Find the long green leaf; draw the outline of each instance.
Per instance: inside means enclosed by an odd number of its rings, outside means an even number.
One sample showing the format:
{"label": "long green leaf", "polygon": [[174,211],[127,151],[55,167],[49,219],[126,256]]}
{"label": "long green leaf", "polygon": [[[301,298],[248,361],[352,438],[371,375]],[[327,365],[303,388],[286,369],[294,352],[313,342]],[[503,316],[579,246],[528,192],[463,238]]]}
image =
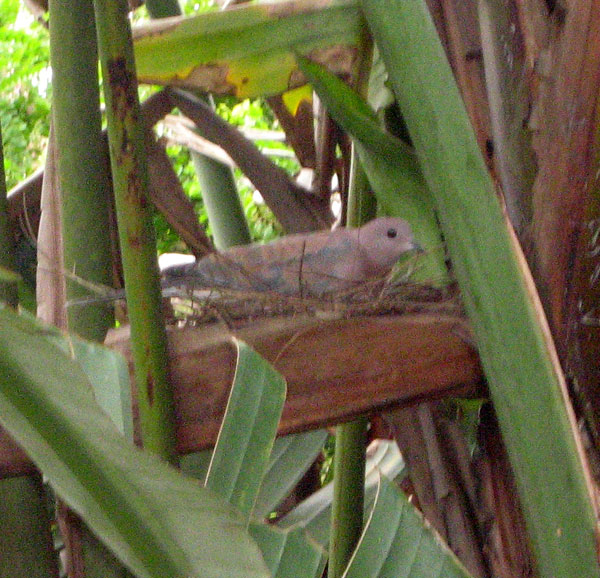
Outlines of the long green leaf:
{"label": "long green leaf", "polygon": [[299,55],[298,65],[335,119],[352,137],[366,174],[381,207],[385,213],[403,218],[410,222],[415,236],[427,254],[420,259],[414,280],[443,286],[448,280],[441,235],[432,198],[420,168],[418,160],[413,150],[401,141],[384,131],[377,122],[375,114],[365,102],[341,80],[319,65]]}
{"label": "long green leaf", "polygon": [[[275,510],[278,505],[291,491],[316,458],[321,450],[328,434],[327,430],[316,430],[305,433],[295,434],[277,438],[274,442],[269,461],[252,513],[253,518],[262,519]],[[205,480],[211,460],[212,450],[207,450],[182,457],[180,466],[183,471],[198,479]]]}
{"label": "long green leaf", "polygon": [[323,49],[321,60],[326,60],[340,72],[351,73],[351,58],[340,58],[344,47],[355,47],[359,41],[361,30],[361,20],[356,0],[304,0],[296,2],[252,5],[221,12],[207,13],[188,18],[173,18],[144,25],[135,31],[135,57],[140,81],[161,84],[174,84],[232,93],[239,97],[265,96],[284,92],[301,81],[297,74],[294,51],[305,54]]}
{"label": "long green leaf", "polygon": [[288,530],[284,530],[264,524],[251,523],[249,530],[261,549],[265,561],[274,578],[321,578],[327,557],[325,551],[318,545],[309,539],[305,532],[300,528],[292,528]]}
{"label": "long green leaf", "polygon": [[401,490],[386,478],[380,476],[374,505],[361,540],[343,576],[348,578],[467,578],[471,575],[465,570],[455,556],[434,532],[413,504],[411,504]]}
{"label": "long green leaf", "polygon": [[66,352],[72,352],[75,358],[86,375],[93,389],[95,400],[111,419],[120,432],[129,440],[133,442],[133,418],[132,414],[130,378],[127,363],[122,355],[96,343],[81,339],[76,336],[65,336],[58,331],[54,341]]}
{"label": "long green leaf", "polygon": [[299,67],[306,76],[326,106],[330,114],[340,122],[346,131],[370,150],[380,154],[398,158],[400,171],[407,174],[407,178],[414,179],[416,188],[427,192],[427,186],[422,175],[415,152],[402,141],[382,129],[375,113],[364,100],[341,79],[325,70],[321,66],[298,54],[297,59]]}
{"label": "long green leaf", "polygon": [[[131,392],[129,372],[125,358],[119,353],[95,342],[89,341],[81,338],[76,335],[67,334],[52,326],[48,326],[43,329],[48,340],[57,346],[66,354],[72,356],[74,362],[77,362],[89,381],[96,401],[101,408],[112,420],[117,429],[129,440],[133,440],[133,420],[131,402]],[[30,320],[32,324],[37,324],[36,318],[27,312],[23,312],[22,317]]]}
{"label": "long green leaf", "polygon": [[264,518],[277,507],[282,500],[290,493],[321,451],[328,434],[327,430],[317,430],[304,433],[289,435],[275,440],[269,463],[254,507],[253,514],[255,518]]}
{"label": "long green leaf", "polygon": [[0,312],[0,422],[27,452],[48,478],[59,495],[79,514],[120,559],[141,578],[224,577],[269,577],[256,546],[245,530],[245,522],[229,505],[153,456],[128,444],[94,400],[88,381],[78,366],[48,340],[46,329],[3,308]]}
{"label": "long green leaf", "polygon": [[268,464],[285,398],[286,390],[285,379],[262,357],[246,344],[236,340],[238,351],[238,358],[235,376],[226,411],[207,475],[206,486],[225,498],[249,519]]}
{"label": "long green leaf", "polygon": [[510,233],[503,210],[480,152],[452,74],[424,0],[362,0],[363,9],[389,73],[390,79],[430,188],[435,197],[444,234],[465,305],[474,330],[482,362],[514,470],[537,560],[540,577],[574,578],[599,576],[596,535],[597,520],[570,411],[566,406],[567,393],[553,347],[548,338],[549,331],[523,259]]}

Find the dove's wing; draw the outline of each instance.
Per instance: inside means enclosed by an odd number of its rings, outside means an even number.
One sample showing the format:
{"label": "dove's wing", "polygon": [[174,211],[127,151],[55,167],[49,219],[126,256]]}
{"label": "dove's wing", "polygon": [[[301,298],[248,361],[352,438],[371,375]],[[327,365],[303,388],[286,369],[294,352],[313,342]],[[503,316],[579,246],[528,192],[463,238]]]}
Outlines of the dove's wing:
{"label": "dove's wing", "polygon": [[190,288],[217,288],[244,291],[265,291],[288,295],[318,296],[348,288],[370,277],[386,274],[402,253],[415,247],[408,224],[400,219],[383,218],[372,221],[360,229],[340,229],[309,234],[291,235],[270,243],[235,247],[222,253],[209,255],[193,265],[167,269],[164,283],[184,285]]}

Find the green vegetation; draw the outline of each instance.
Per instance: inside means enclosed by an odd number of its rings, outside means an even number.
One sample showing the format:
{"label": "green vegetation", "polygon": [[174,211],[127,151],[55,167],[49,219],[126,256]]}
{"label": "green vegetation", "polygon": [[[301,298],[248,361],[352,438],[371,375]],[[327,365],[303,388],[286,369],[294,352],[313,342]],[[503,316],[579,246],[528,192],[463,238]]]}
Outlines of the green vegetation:
{"label": "green vegetation", "polygon": [[[532,548],[515,531],[514,545],[533,559],[527,570],[541,578],[598,577],[596,506],[563,376],[532,279],[506,217],[425,0],[331,0],[255,3],[222,13],[208,1],[185,3],[181,19],[162,22],[156,18],[179,13],[177,0],[155,0],[131,19],[141,26],[132,36],[126,0],[50,0],[54,95],[49,88],[48,34],[43,22],[34,22],[17,0],[0,0],[0,120],[7,184],[13,186],[42,165],[52,104],[60,198],[61,240],[49,267],[68,277],[66,298],[79,297],[82,284],[71,276],[106,286],[123,273],[135,386],[131,393],[122,357],[77,335],[102,341],[114,310],[105,303],[67,310],[59,283],[39,294],[40,303],[52,297],[61,313],[48,316],[61,330],[44,325],[11,307],[0,307],[0,424],[24,449],[66,505],[81,516],[94,537],[80,551],[87,578],[102,576],[174,577],[322,578],[327,559],[329,577],[486,578],[494,573],[497,554],[488,527],[495,513],[482,508],[468,443],[459,433],[456,404],[434,406],[427,401],[410,418],[398,417],[405,466],[395,443],[381,443],[370,456],[365,450],[369,419],[363,415],[338,428],[335,450],[326,450],[325,467],[311,473],[334,483],[322,488],[313,480],[310,495],[284,502],[322,450],[327,431],[310,432],[275,440],[286,396],[286,380],[264,359],[238,338],[232,388],[215,448],[188,461],[202,485],[176,469],[181,432],[169,379],[168,352],[156,252],[187,249],[166,222],[178,210],[212,228],[218,246],[276,237],[284,230],[309,231],[332,223],[330,180],[338,175],[348,225],[379,213],[407,219],[424,251],[407,278],[412,287],[441,295],[456,278],[503,436],[497,435],[497,460],[505,443],[523,511],[505,487],[490,502],[510,528],[522,529],[513,519],[523,515]],[[196,123],[197,132],[177,132],[167,119],[157,126],[194,213],[175,186],[169,199],[180,196],[178,209],[153,210],[151,167],[139,96],[156,95],[164,117],[175,106]],[[36,534],[25,532],[28,561],[17,540],[0,541],[1,556],[28,565],[42,548],[50,568],[38,575],[57,575],[40,479],[27,470],[19,479],[29,489]],[[15,263],[3,174],[0,170],[1,283],[15,282],[9,269]],[[304,190],[289,176],[301,167],[277,136],[256,136],[259,131],[283,131],[298,157],[312,157],[313,191]],[[9,539],[19,527],[18,489],[0,478],[0,503]],[[246,174],[220,160],[221,173],[198,161],[210,154],[193,138],[199,134],[218,140]],[[371,75],[370,101],[398,106],[402,138],[392,135],[364,96]],[[112,188],[120,251],[113,250],[104,146],[102,127],[107,126]],[[108,573],[85,558],[98,540],[116,556]],[[416,495],[419,507],[460,557],[460,563],[398,486]],[[320,100],[313,103],[311,90],[288,100],[290,90],[309,79]],[[14,563],[0,573],[12,578],[24,572]],[[166,90],[137,86],[138,81],[165,84]],[[131,443],[136,422],[141,450]],[[14,291],[6,290],[3,299],[14,306]],[[155,172],[172,176],[169,162]],[[492,487],[496,480],[489,477],[478,485]],[[373,78],[385,68],[387,81]],[[74,522],[63,516],[66,533]],[[249,140],[271,155],[258,153]],[[99,82],[96,53],[103,71]]]}
{"label": "green vegetation", "polygon": [[[44,24],[36,21],[20,0],[0,0],[0,122],[3,130],[4,158],[8,191],[43,166],[49,130],[50,104],[52,93],[48,30]],[[276,118],[260,98],[240,101],[227,97],[218,97],[216,111],[235,126],[260,129],[281,130]],[[282,231],[267,206],[255,200],[254,191],[239,169],[235,169],[236,182],[253,240],[270,240],[280,235]],[[207,233],[211,233],[189,149],[173,142],[166,147],[184,189],[194,204],[200,222],[207,227]],[[160,214],[156,213],[154,219],[157,232],[157,246],[159,253],[186,250],[178,237]],[[182,2],[184,13],[193,14],[215,9],[212,0]],[[274,156],[273,161],[293,173],[300,168],[293,158]],[[259,148],[291,150],[285,144],[279,141],[255,141]],[[135,13],[137,22],[148,19],[147,11],[143,7]],[[139,89],[143,96],[151,92],[144,86]]]}
{"label": "green vegetation", "polygon": [[48,136],[51,90],[49,70],[49,39],[47,30],[42,24],[35,22],[19,0],[0,0],[0,83],[0,119],[3,129],[4,151],[7,188],[11,188],[41,166]]}

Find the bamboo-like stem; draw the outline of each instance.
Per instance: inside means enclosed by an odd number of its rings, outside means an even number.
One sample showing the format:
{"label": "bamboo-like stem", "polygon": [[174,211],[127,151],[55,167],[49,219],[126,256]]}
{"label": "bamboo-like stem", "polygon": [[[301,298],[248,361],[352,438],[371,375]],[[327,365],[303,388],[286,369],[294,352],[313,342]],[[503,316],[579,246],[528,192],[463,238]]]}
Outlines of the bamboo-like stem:
{"label": "bamboo-like stem", "polygon": [[160,281],[156,258],[156,242],[148,196],[148,171],[145,153],[144,129],[140,111],[130,26],[127,17],[127,1],[94,0],[107,110],[107,120],[114,192],[130,322],[142,442],[145,448],[171,462],[175,462],[172,394],[168,382],[166,337],[161,305]]}
{"label": "bamboo-like stem", "polygon": [[2,523],[3,529],[0,535],[0,550],[2,554],[0,561],[0,575],[4,578],[58,578],[59,570],[53,546],[46,498],[40,473],[31,475],[0,480],[0,502],[2,506]]}
{"label": "bamboo-like stem", "polygon": [[[100,117],[96,34],[92,1],[72,2],[50,0],[50,22],[51,60],[53,71],[53,117],[61,197],[61,221],[64,269],[85,280],[102,285],[111,285],[112,278],[108,207],[110,184]],[[105,577],[123,577],[126,570],[89,530],[70,516],[59,515],[66,543],[74,546],[67,549],[70,576]],[[103,341],[107,330],[114,324],[113,310],[110,304],[95,303],[74,308],[67,313],[68,329],[89,339]],[[66,284],[68,300],[88,296],[87,289],[67,277]],[[105,560],[101,567],[97,560]]]}
{"label": "bamboo-like stem", "polygon": [[[333,503],[331,509],[331,524],[329,546],[328,578],[337,578],[343,574],[361,535],[363,526],[365,474],[367,429],[370,421],[365,418],[359,418],[353,421],[338,426],[335,433],[335,444],[333,490]],[[354,148],[352,154],[352,171],[349,190],[347,226],[357,227],[375,216],[376,206],[374,198],[369,191],[369,184]]]}
{"label": "bamboo-like stem", "polygon": [[251,239],[248,226],[237,190],[231,169],[225,165],[204,155],[192,153],[192,157],[196,170],[197,177],[200,183],[204,203],[209,219],[216,248],[222,250],[234,246],[250,243]]}
{"label": "bamboo-like stem", "polygon": [[342,576],[352,554],[361,535],[363,522],[365,469],[366,456],[365,452],[368,418],[359,418],[351,422],[339,426],[336,430],[336,440],[334,460],[334,490],[330,536],[328,571],[328,578],[338,578]]}
{"label": "bamboo-like stem", "polygon": [[[328,571],[328,578],[337,578],[341,577],[360,538],[363,526],[364,494],[367,431],[369,422],[367,418],[361,417],[353,421],[339,426],[336,430],[336,442],[334,460],[334,491],[330,535]],[[375,205],[367,197],[369,186],[353,146],[353,169],[349,189],[349,207],[346,225],[354,227],[360,226],[375,214]],[[372,44],[366,36],[363,40],[361,56],[357,73],[357,91],[363,95],[367,92],[372,50]]]}
{"label": "bamboo-like stem", "polygon": [[[51,1],[50,8],[53,15],[50,27],[51,57],[53,72],[53,112],[61,195],[62,228],[65,270],[87,281],[103,285],[110,285],[112,280],[111,259],[108,213],[109,181],[101,130],[97,65],[97,54],[92,4],[90,0],[80,3]],[[94,304],[71,309],[68,313],[69,329],[89,339],[103,341],[106,332],[114,323],[111,306]],[[88,296],[87,288],[67,277],[67,299],[72,300]]]}

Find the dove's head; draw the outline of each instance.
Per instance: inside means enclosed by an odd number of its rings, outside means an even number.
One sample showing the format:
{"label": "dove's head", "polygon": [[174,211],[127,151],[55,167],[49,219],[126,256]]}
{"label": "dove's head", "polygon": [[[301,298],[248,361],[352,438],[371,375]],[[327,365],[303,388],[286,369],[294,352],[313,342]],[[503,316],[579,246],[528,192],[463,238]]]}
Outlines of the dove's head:
{"label": "dove's head", "polygon": [[373,273],[381,273],[389,271],[402,255],[410,251],[418,251],[422,250],[415,240],[409,224],[404,219],[389,217],[381,217],[371,221],[358,230],[359,242]]}

